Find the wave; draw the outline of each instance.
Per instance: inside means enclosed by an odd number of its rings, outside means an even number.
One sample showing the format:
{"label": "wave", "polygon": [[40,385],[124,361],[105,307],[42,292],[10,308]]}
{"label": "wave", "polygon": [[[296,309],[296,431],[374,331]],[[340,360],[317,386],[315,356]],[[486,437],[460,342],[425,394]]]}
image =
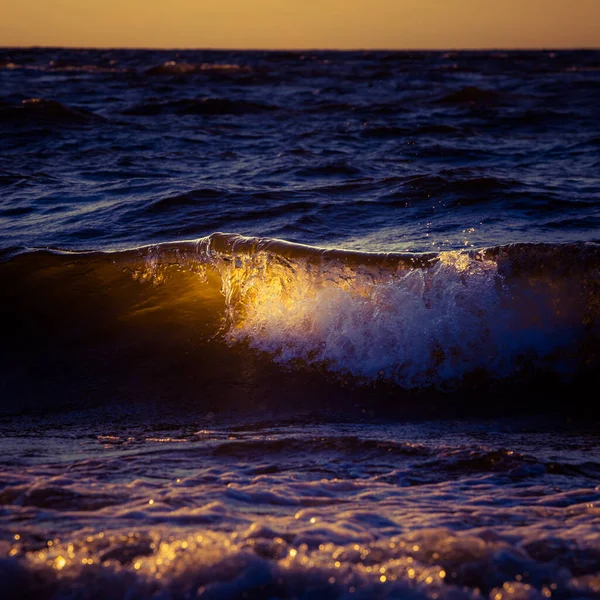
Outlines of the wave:
{"label": "wave", "polygon": [[0,123],[16,125],[45,124],[86,124],[106,120],[99,115],[79,108],[71,107],[54,100],[38,98],[24,99],[20,104],[0,103]]}
{"label": "wave", "polygon": [[363,127],[362,136],[369,138],[391,138],[419,136],[442,136],[446,135],[451,136],[460,136],[469,133],[469,129],[442,124],[420,125],[416,127],[403,127],[383,125],[377,125],[373,126],[368,124]]}
{"label": "wave", "polygon": [[122,114],[138,116],[150,116],[160,114],[195,115],[241,115],[259,113],[276,110],[276,106],[266,104],[243,101],[237,101],[225,98],[211,98],[210,97],[197,99],[183,99],[172,101],[154,103],[150,102],[136,105],[124,110]]}
{"label": "wave", "polygon": [[360,169],[354,166],[346,160],[338,160],[324,163],[322,161],[317,164],[304,167],[296,170],[297,174],[302,176],[311,177],[334,175],[357,176],[360,174]]}
{"label": "wave", "polygon": [[[83,395],[88,398],[193,398],[204,408],[263,406],[274,396],[274,403],[334,401],[407,405],[397,394],[454,392],[462,396],[504,385],[542,391],[556,386],[593,381],[598,368],[600,342],[600,247],[594,244],[517,244],[477,250],[416,254],[374,253],[318,248],[271,239],[216,233],[196,241],[164,244],[125,251],[79,253],[41,250],[7,254],[0,271],[5,286],[0,308],[5,320],[5,340],[1,355],[5,409],[28,397],[54,402]],[[504,397],[506,405],[522,402]]]}
{"label": "wave", "polygon": [[191,63],[172,61],[168,61],[148,69],[144,72],[149,75],[184,75],[214,73],[248,73],[253,70],[249,67],[236,64],[222,63]]}
{"label": "wave", "polygon": [[436,101],[441,104],[474,105],[493,105],[498,104],[511,97],[509,94],[499,92],[495,90],[484,89],[473,86],[465,86],[455,92],[449,93]]}
{"label": "wave", "polygon": [[439,175],[424,174],[411,176],[405,180],[405,185],[414,192],[420,192],[428,198],[433,195],[448,194],[457,195],[461,201],[465,199],[463,195],[480,197],[484,200],[496,193],[518,187],[519,182],[513,179],[490,176],[485,175],[475,170],[467,169],[442,169]]}
{"label": "wave", "polygon": [[51,61],[47,64],[40,65],[22,64],[11,62],[0,63],[0,70],[21,70],[28,71],[51,72],[83,73],[90,74],[106,74],[125,73],[129,71],[128,69],[109,66],[90,64],[71,64],[59,61]]}

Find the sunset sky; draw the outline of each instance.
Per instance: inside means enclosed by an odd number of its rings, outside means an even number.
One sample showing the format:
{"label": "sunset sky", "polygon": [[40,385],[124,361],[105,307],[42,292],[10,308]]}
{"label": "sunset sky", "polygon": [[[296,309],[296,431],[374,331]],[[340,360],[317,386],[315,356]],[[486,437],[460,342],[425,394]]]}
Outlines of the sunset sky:
{"label": "sunset sky", "polygon": [[0,46],[49,46],[192,48],[259,48],[263,49],[340,48],[437,49],[442,48],[521,48],[600,47],[600,0],[170,0],[30,0],[22,2],[7,2],[0,12]]}

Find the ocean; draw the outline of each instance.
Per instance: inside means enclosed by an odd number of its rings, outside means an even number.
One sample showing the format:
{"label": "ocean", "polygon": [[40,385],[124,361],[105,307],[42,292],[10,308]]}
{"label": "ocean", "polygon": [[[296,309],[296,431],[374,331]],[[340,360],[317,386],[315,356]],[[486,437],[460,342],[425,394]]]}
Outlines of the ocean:
{"label": "ocean", "polygon": [[303,52],[0,48],[0,565],[3,599],[284,599],[537,600],[600,599],[600,51]]}

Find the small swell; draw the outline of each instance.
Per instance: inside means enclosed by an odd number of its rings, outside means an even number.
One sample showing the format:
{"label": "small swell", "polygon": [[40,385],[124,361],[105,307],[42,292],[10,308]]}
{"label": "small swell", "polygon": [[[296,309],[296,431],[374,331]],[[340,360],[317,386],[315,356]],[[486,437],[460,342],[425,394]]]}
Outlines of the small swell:
{"label": "small swell", "polygon": [[423,136],[453,135],[452,136],[460,135],[464,132],[460,128],[448,125],[438,124],[440,125],[425,125],[413,128],[392,126],[366,126],[363,128],[362,135],[369,138],[389,138]]}
{"label": "small swell", "polygon": [[50,61],[48,64],[42,65],[21,64],[12,62],[0,63],[0,69],[13,70],[21,70],[47,72],[61,72],[76,73],[99,74],[127,73],[128,69],[111,66],[106,66],[90,64],[71,64],[60,61]]}
{"label": "small swell", "polygon": [[514,180],[491,176],[484,176],[477,172],[466,169],[442,170],[439,175],[420,175],[411,177],[405,180],[404,185],[407,191],[404,197],[410,194],[412,198],[415,193],[429,198],[435,196],[446,199],[453,199],[456,203],[463,204],[486,203],[493,199],[495,195],[508,190],[517,186],[518,182]]}
{"label": "small swell", "polygon": [[191,75],[213,73],[225,73],[229,74],[242,73],[248,73],[253,70],[249,67],[236,64],[218,63],[189,63],[173,61],[168,61],[148,69],[144,72],[149,75]]}
{"label": "small swell", "polygon": [[171,210],[186,206],[186,207],[200,205],[206,201],[214,201],[214,198],[225,197],[228,193],[212,188],[203,188],[177,195],[159,199],[144,207],[144,212],[155,213],[171,212]]}
{"label": "small swell", "polygon": [[442,479],[455,472],[461,475],[469,473],[504,473],[516,477],[536,476],[545,473],[545,466],[534,458],[505,449],[492,450],[476,447],[478,448],[455,449],[444,452],[440,456],[418,464],[419,468],[431,473],[435,473],[435,477]]}
{"label": "small swell", "polygon": [[24,100],[20,105],[16,105],[4,104],[0,105],[0,122],[22,125],[26,125],[31,123],[54,124],[84,124],[103,121],[103,117],[91,112],[86,111],[82,109],[70,107],[54,100],[35,98]]}
{"label": "small swell", "polygon": [[429,125],[424,125],[419,127],[414,131],[413,135],[458,135],[464,133],[464,130],[458,127],[448,125],[440,124],[438,125],[433,124]]}
{"label": "small swell", "polygon": [[312,166],[308,166],[297,170],[296,174],[309,177],[316,176],[333,176],[338,175],[355,176],[360,174],[360,169],[347,162],[348,161],[336,161],[325,164],[320,164]]}
{"label": "small swell", "polygon": [[192,115],[203,115],[207,116],[256,114],[276,110],[276,106],[266,104],[232,100],[225,98],[203,98],[199,99],[184,99],[166,102],[138,104],[123,111],[123,114],[138,116],[149,116],[161,114]]}
{"label": "small swell", "polygon": [[444,96],[437,101],[438,103],[445,104],[468,105],[484,105],[497,104],[505,100],[508,95],[492,90],[482,89],[475,86],[465,86],[459,90]]}
{"label": "small swell", "polygon": [[23,206],[19,207],[0,208],[0,216],[6,216],[4,217],[13,216],[19,216],[32,213],[36,210],[29,206]]}
{"label": "small swell", "polygon": [[339,452],[347,456],[358,452],[364,457],[365,452],[373,452],[377,454],[384,454],[389,457],[428,457],[432,451],[424,446],[407,442],[399,442],[363,439],[355,436],[345,436],[325,437],[321,436],[308,439],[304,437],[296,439],[291,438],[266,440],[239,440],[223,442],[213,450],[213,455],[232,457],[246,457],[256,454],[263,456],[272,456],[277,453],[288,455],[292,452],[300,452],[309,445],[312,453],[316,454],[322,452]]}
{"label": "small swell", "polygon": [[523,111],[519,111],[498,117],[498,123],[506,126],[515,128],[533,126],[547,127],[550,126],[557,126],[572,121],[576,116],[571,112],[564,110],[555,110],[543,108],[529,109]]}
{"label": "small swell", "polygon": [[409,128],[393,126],[371,126],[363,128],[362,135],[369,138],[391,138],[404,137],[409,135],[413,132]]}
{"label": "small swell", "polygon": [[96,510],[119,503],[119,498],[105,494],[89,492],[84,493],[77,492],[61,486],[23,486],[23,488],[16,486],[8,488],[0,493],[0,506],[16,503],[26,507],[36,507],[54,510],[68,509],[74,511],[89,511]]}

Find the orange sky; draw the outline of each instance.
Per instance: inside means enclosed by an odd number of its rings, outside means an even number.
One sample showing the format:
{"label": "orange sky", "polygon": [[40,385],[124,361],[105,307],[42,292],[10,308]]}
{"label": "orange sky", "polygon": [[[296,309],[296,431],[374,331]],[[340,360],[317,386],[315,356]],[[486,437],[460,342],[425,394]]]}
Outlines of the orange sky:
{"label": "orange sky", "polygon": [[52,45],[57,46],[187,48],[382,48],[399,49],[600,47],[600,0],[23,0],[6,2],[0,10],[0,46]]}

